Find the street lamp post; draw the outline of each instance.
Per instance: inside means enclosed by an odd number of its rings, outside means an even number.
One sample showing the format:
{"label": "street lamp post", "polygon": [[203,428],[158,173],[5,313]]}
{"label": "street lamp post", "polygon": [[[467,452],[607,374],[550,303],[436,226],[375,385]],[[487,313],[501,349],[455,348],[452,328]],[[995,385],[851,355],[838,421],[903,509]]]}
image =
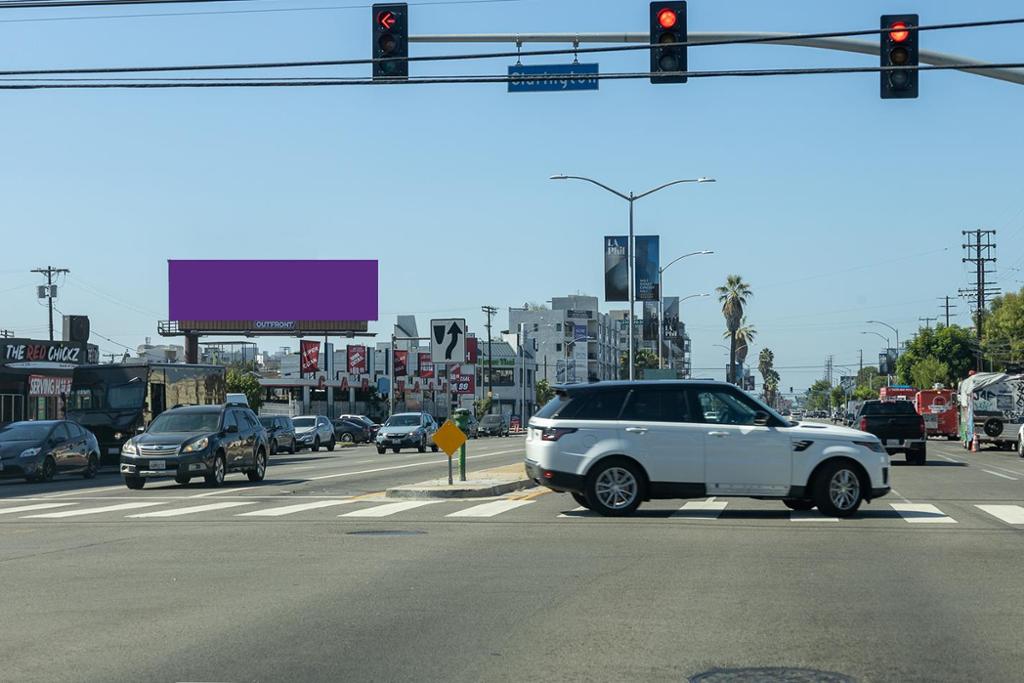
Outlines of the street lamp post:
{"label": "street lamp post", "polygon": [[[872,334],[879,337],[885,341],[886,345],[886,354],[888,353],[888,349],[891,348],[891,343],[889,338],[885,336],[880,333],[872,331],[862,331],[861,334]],[[887,387],[890,383],[891,375],[887,373]]]}
{"label": "street lamp post", "polygon": [[[689,253],[678,257],[663,267],[659,268],[658,313],[658,357],[659,369],[663,369],[663,354],[662,352],[663,344],[664,312],[663,303],[663,294],[664,288],[663,275],[666,270],[674,264],[685,258],[692,256],[713,254],[714,252],[710,250],[704,250],[696,252]],[[708,296],[706,294],[697,296]],[[683,298],[680,303],[684,300]]]}
{"label": "street lamp post", "polygon": [[870,320],[866,323],[873,324],[879,324],[884,326],[890,329],[895,333],[896,345],[896,352],[898,357],[900,352],[899,335],[898,329],[884,322],[875,320]]}
{"label": "street lamp post", "polygon": [[669,182],[637,195],[631,191],[627,194],[623,193],[593,179],[587,177],[560,174],[551,176],[550,180],[578,180],[591,183],[629,202],[629,228],[627,252],[628,301],[629,305],[628,318],[629,334],[628,357],[628,380],[633,380],[635,376],[634,368],[635,364],[634,315],[635,296],[634,285],[634,258],[635,254],[634,241],[634,203],[638,200],[664,189],[681,183],[700,183],[717,182],[712,178],[703,177],[692,179],[685,179]]}

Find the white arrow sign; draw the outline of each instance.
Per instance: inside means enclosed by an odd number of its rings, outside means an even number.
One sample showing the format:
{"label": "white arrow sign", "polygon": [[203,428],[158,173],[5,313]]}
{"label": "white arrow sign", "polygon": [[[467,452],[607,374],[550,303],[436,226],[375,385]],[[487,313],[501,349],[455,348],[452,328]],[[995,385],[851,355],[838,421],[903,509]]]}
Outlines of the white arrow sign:
{"label": "white arrow sign", "polygon": [[430,324],[431,359],[435,363],[464,363],[466,355],[466,324],[465,319],[433,319]]}

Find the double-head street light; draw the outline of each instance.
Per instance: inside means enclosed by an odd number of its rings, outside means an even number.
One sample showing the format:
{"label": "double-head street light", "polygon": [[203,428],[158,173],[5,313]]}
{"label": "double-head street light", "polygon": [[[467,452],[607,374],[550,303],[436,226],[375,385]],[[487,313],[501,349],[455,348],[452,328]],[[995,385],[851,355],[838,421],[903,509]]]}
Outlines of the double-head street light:
{"label": "double-head street light", "polygon": [[588,182],[601,188],[627,201],[629,205],[629,230],[627,252],[628,299],[629,304],[628,319],[629,335],[628,358],[628,379],[633,380],[635,376],[634,306],[635,302],[634,279],[634,257],[635,253],[634,244],[634,203],[638,200],[648,196],[668,187],[684,183],[701,183],[716,182],[714,178],[701,177],[693,179],[683,179],[669,182],[642,193],[638,194],[631,191],[627,194],[614,189],[595,180],[587,177],[560,174],[551,176],[550,180],[578,180]]}
{"label": "double-head street light", "polygon": [[877,336],[886,342],[886,349],[891,348],[890,339],[880,333],[873,331],[862,331],[860,332],[862,335],[871,334]]}
{"label": "double-head street light", "polygon": [[895,333],[896,345],[896,352],[898,356],[900,352],[899,341],[899,333],[898,329],[884,322],[876,320],[870,320],[866,323],[873,324],[879,324],[884,326],[890,329]]}
{"label": "double-head street light", "polygon": [[[664,318],[663,296],[664,286],[663,273],[670,267],[681,260],[685,258],[697,255],[707,255],[715,253],[709,249],[685,254],[674,259],[665,266],[659,268],[658,307],[658,357],[659,369],[663,368],[663,340]],[[697,296],[709,296],[709,294],[690,295],[680,300],[680,304],[687,299]]]}

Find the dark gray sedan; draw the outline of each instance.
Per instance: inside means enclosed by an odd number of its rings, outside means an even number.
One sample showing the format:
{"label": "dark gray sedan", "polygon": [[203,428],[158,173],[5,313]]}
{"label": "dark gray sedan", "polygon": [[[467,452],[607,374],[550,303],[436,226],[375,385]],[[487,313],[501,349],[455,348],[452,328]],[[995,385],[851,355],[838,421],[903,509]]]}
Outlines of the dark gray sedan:
{"label": "dark gray sedan", "polygon": [[94,478],[99,466],[99,447],[94,435],[74,422],[62,420],[13,422],[0,427],[0,477],[23,477],[29,481],[51,481],[56,474],[69,473],[81,474],[86,478]]}

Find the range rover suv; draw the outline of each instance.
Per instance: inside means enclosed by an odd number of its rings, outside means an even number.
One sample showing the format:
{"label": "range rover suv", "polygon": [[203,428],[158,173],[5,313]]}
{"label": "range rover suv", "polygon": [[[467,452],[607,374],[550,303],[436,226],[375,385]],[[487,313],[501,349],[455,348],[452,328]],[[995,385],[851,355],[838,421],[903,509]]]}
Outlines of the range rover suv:
{"label": "range rover suv", "polygon": [[145,432],[125,442],[120,455],[120,469],[126,486],[131,489],[142,489],[149,478],[172,477],[180,484],[187,485],[193,477],[202,476],[209,486],[220,486],[229,472],[244,472],[251,482],[261,481],[265,478],[268,454],[267,432],[249,407],[227,404],[222,406],[196,406],[175,408],[165,411],[152,421]]}
{"label": "range rover suv", "polygon": [[650,381],[646,382],[606,382],[557,388],[556,397],[530,419],[526,447],[526,471],[533,481],[556,491],[570,492],[579,504],[606,516],[632,514],[642,501],[660,498],[693,498],[707,496],[777,499],[793,510],[817,509],[826,516],[852,516],[862,503],[889,493],[890,458],[876,436],[844,427],[787,421],[763,403],[728,383],[700,381]]}

